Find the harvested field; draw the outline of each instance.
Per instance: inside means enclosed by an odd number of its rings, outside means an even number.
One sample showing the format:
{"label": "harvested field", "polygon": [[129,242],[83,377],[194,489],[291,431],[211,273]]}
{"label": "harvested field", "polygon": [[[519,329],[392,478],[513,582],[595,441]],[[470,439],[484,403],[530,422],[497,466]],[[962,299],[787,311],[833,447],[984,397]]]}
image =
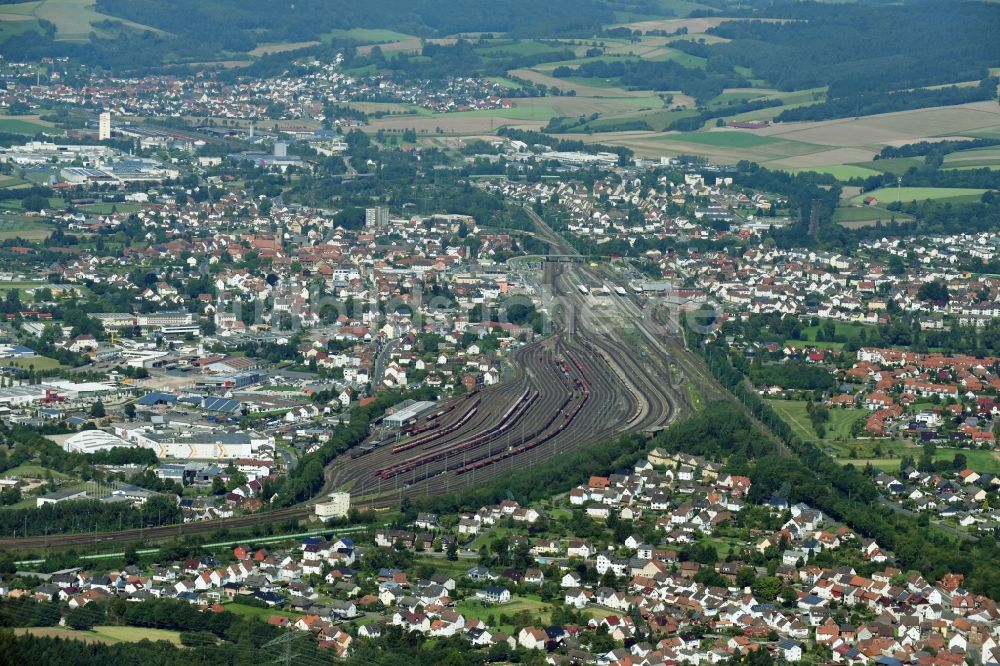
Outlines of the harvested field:
{"label": "harvested field", "polygon": [[1000,124],[1000,109],[995,102],[978,102],[970,104],[947,107],[937,107],[857,118],[795,123],[781,123],[758,131],[762,134],[824,145],[846,147],[872,145],[884,146],[896,142],[909,143],[944,134],[956,135]]}

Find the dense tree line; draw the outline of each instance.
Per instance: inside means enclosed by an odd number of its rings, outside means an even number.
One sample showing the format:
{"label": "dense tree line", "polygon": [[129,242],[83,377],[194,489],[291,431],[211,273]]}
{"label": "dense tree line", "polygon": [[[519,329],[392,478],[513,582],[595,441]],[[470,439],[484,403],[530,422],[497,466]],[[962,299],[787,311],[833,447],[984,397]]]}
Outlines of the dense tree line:
{"label": "dense tree line", "polygon": [[995,64],[996,35],[1000,33],[1000,6],[977,2],[939,2],[935,0],[915,0],[896,4],[839,4],[780,2],[754,12],[755,17],[764,16],[790,20],[777,23],[757,20],[726,22],[708,32],[732,41],[709,46],[709,61],[721,59],[720,65],[748,67],[758,77],[785,91],[827,86],[829,100],[980,79],[987,77],[987,68]]}
{"label": "dense tree line", "polygon": [[680,131],[693,131],[699,129],[707,121],[718,118],[723,118],[766,108],[781,106],[782,102],[776,99],[769,100],[746,100],[700,111],[697,115],[679,119],[672,122],[666,129]]}
{"label": "dense tree line", "polygon": [[141,509],[133,508],[129,503],[121,502],[106,503],[98,500],[76,500],[61,502],[57,504],[46,504],[39,508],[7,509],[0,512],[0,535],[37,536],[86,532],[99,532],[152,527],[180,523],[182,516],[175,497],[160,494],[149,499]]}
{"label": "dense tree line", "polygon": [[[787,199],[790,216],[796,221],[786,227],[774,230],[771,235],[779,247],[800,247],[826,238],[831,233],[835,234],[844,227],[832,223],[832,217],[839,203],[840,187],[832,176],[810,172],[794,174],[782,171],[772,171],[752,162],[740,161],[733,181],[740,186],[761,190],[779,195]],[[815,207],[816,236],[811,238],[810,233]]]}
{"label": "dense tree line", "polygon": [[501,12],[489,0],[470,0],[457,4],[443,0],[381,0],[374,2],[359,0],[341,0],[334,8],[323,0],[300,0],[292,6],[261,0],[218,0],[206,3],[199,0],[180,0],[167,7],[153,0],[98,0],[98,10],[109,15],[130,19],[190,39],[203,38],[214,39],[224,48],[238,44],[237,50],[245,51],[260,43],[317,39],[334,29],[381,28],[427,37],[473,32],[500,32],[516,35],[542,36],[547,35],[594,34],[599,25],[612,19],[611,12],[598,0],[556,0],[540,5],[529,0],[507,0]]}
{"label": "dense tree line", "polygon": [[750,367],[749,377],[755,386],[760,387],[772,386],[776,385],[786,389],[797,390],[819,390],[823,391],[831,389],[835,384],[833,376],[824,368],[798,361],[789,361],[784,363],[773,363],[769,364],[755,363]]}
{"label": "dense tree line", "polygon": [[889,93],[875,91],[834,98],[830,97],[822,103],[786,109],[775,117],[777,122],[822,120],[835,118],[864,116],[938,106],[956,105],[993,99],[997,98],[997,78],[990,77],[982,80],[979,85],[972,87],[953,86],[931,89],[919,89]]}
{"label": "dense tree line", "polygon": [[620,79],[622,85],[636,89],[669,90],[680,90],[694,97],[700,105],[722,93],[725,88],[749,86],[746,79],[732,71],[695,68],[688,68],[672,60],[659,61],[645,60],[617,60],[613,61],[595,60],[574,67],[562,66],[553,70],[553,76],[560,78],[575,77],[600,78],[604,79],[615,78]]}
{"label": "dense tree line", "polygon": [[511,51],[491,50],[488,55],[479,52],[470,41],[461,39],[453,44],[426,43],[419,57],[412,57],[406,53],[400,53],[390,58],[383,57],[380,50],[374,49],[367,61],[360,59],[352,64],[356,66],[363,66],[368,63],[375,65],[380,72],[397,72],[407,79],[443,79],[478,74],[496,76],[506,75],[509,70],[533,67],[541,63],[571,60],[576,57],[573,49],[563,48],[529,54],[518,54]]}
{"label": "dense tree line", "polygon": [[937,141],[924,141],[906,144],[899,146],[886,146],[875,156],[873,160],[925,156],[932,154],[939,154],[944,155],[958,151],[975,149],[1000,145],[1000,139],[986,138],[968,139]]}

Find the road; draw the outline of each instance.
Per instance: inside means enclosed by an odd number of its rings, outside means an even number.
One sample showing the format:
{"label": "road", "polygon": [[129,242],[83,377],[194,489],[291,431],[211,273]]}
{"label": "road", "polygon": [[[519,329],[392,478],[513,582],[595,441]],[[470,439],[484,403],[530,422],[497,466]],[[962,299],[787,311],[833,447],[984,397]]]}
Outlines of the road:
{"label": "road", "polygon": [[382,348],[376,358],[374,366],[374,371],[372,381],[373,390],[377,390],[382,384],[385,370],[392,353],[399,345],[399,340],[394,339],[387,342]]}

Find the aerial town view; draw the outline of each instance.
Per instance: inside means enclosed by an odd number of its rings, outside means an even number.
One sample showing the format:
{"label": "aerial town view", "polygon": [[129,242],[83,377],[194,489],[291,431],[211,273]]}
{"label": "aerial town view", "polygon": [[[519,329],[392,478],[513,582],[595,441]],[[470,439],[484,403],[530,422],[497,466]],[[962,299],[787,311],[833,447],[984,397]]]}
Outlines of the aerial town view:
{"label": "aerial town view", "polygon": [[1000,666],[1000,1],[964,0],[0,0],[0,666],[471,665]]}

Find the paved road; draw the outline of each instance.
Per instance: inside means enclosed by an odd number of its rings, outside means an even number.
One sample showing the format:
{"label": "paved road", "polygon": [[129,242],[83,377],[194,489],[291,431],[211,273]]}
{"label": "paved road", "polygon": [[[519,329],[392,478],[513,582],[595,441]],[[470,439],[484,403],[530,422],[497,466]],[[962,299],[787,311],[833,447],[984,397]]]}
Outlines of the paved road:
{"label": "paved road", "polygon": [[391,354],[399,344],[399,340],[391,340],[383,346],[376,359],[374,366],[372,381],[373,390],[377,390],[381,385],[384,377],[384,372]]}

